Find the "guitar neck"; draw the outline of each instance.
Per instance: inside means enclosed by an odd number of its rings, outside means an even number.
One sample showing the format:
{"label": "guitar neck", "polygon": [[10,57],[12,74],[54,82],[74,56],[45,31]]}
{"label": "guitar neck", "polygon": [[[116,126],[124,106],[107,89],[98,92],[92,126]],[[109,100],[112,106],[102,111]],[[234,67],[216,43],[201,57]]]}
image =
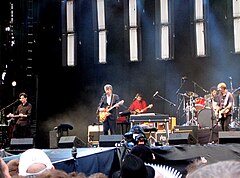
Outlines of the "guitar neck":
{"label": "guitar neck", "polygon": [[111,107],[108,109],[108,112],[113,109],[118,105],[122,105],[124,101],[123,100],[115,104]]}

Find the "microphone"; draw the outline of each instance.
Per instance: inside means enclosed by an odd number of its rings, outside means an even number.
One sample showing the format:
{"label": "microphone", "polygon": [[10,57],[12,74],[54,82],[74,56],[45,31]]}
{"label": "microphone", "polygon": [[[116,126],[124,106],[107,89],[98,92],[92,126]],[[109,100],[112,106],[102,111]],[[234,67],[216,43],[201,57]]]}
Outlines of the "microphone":
{"label": "microphone", "polygon": [[230,75],[229,80],[232,80],[232,77]]}
{"label": "microphone", "polygon": [[186,77],[188,76],[184,76],[180,79],[185,80],[189,79]]}
{"label": "microphone", "polygon": [[153,96],[154,98],[158,93],[158,91],[156,91]]}
{"label": "microphone", "polygon": [[176,106],[176,104],[172,103],[170,103],[170,106]]}

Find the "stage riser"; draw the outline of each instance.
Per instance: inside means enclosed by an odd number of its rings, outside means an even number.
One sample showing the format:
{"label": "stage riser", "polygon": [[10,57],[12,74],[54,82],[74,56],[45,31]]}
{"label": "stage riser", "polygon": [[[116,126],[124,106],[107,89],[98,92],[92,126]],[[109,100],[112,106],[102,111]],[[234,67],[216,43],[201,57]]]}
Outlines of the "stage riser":
{"label": "stage riser", "polygon": [[219,132],[219,144],[234,143],[240,143],[240,131],[227,131],[223,132]]}

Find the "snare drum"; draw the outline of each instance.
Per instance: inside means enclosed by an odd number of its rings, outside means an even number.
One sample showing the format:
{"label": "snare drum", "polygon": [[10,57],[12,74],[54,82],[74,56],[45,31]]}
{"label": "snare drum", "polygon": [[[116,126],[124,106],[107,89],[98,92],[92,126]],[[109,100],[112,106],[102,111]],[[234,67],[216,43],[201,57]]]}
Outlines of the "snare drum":
{"label": "snare drum", "polygon": [[206,104],[206,102],[204,98],[200,97],[198,98],[196,98],[195,101],[195,107],[197,111],[199,111],[205,108]]}

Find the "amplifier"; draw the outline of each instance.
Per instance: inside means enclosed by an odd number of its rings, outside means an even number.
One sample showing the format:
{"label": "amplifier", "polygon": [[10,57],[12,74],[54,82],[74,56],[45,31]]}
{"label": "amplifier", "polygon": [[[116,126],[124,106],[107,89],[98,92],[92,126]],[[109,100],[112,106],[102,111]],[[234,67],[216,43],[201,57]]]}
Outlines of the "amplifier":
{"label": "amplifier", "polygon": [[99,136],[102,135],[103,135],[103,125],[89,125],[88,128],[88,143],[91,141],[99,141]]}

